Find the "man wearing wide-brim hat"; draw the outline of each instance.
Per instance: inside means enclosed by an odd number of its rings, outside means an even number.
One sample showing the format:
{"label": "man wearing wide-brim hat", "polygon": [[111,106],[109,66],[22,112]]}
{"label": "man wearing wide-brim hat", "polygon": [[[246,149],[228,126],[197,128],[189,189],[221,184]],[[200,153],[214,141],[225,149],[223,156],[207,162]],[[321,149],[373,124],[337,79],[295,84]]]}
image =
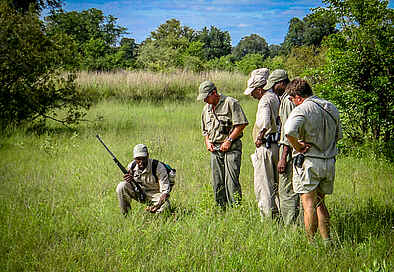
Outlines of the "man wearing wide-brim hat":
{"label": "man wearing wide-brim hat", "polygon": [[247,88],[243,94],[251,96],[259,101],[256,116],[256,120],[253,131],[253,138],[256,148],[254,154],[251,156],[254,169],[254,189],[256,198],[262,219],[273,217],[279,215],[279,201],[277,193],[278,177],[277,169],[278,157],[278,134],[279,130],[278,123],[278,114],[280,102],[277,96],[272,90],[267,91],[263,89],[267,82],[269,71],[267,68],[261,68],[253,71],[248,81]]}
{"label": "man wearing wide-brim hat", "polygon": [[295,107],[295,104],[289,99],[290,97],[285,90],[289,83],[288,75],[286,71],[282,69],[277,69],[272,72],[268,78],[267,83],[264,87],[265,90],[271,90],[280,97],[279,117],[281,126],[279,145],[279,159],[277,168],[279,175],[279,192],[280,209],[283,220],[286,226],[287,225],[295,223],[303,223],[303,211],[299,195],[295,193],[293,189],[292,158],[292,149],[290,144],[284,134],[283,127],[289,115]]}
{"label": "man wearing wide-brim hat", "polygon": [[243,129],[247,126],[248,122],[240,104],[236,99],[219,93],[214,83],[208,80],[200,84],[197,100],[204,101],[206,104],[203,109],[201,119],[201,123],[202,135],[204,136],[206,148],[211,153],[210,162],[212,170],[212,185],[216,201],[218,205],[225,209],[227,205],[232,206],[239,203],[242,197],[241,187],[239,179],[241,163],[242,147],[241,137],[243,136]]}

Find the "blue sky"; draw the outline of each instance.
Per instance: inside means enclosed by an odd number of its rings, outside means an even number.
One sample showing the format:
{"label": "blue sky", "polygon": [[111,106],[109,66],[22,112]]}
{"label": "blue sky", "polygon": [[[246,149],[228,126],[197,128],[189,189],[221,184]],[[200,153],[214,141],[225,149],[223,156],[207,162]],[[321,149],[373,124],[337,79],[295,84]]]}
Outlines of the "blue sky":
{"label": "blue sky", "polygon": [[[310,9],[324,5],[320,0],[297,0],[293,1],[277,0],[273,1],[261,0],[150,0],[64,0],[64,11],[80,11],[95,8],[103,11],[105,16],[111,15],[118,18],[117,24],[127,28],[129,33],[127,36],[135,39],[138,44],[146,39],[152,31],[156,30],[159,25],[164,23],[168,20],[174,18],[180,21],[182,26],[187,26],[199,31],[205,26],[209,28],[213,25],[223,31],[228,31],[231,37],[233,46],[237,45],[241,38],[253,34],[257,34],[264,38],[268,44],[278,44],[282,43],[288,30],[288,24],[291,18],[296,17],[302,19],[307,14],[311,12]],[[389,5],[392,6],[392,0]]]}

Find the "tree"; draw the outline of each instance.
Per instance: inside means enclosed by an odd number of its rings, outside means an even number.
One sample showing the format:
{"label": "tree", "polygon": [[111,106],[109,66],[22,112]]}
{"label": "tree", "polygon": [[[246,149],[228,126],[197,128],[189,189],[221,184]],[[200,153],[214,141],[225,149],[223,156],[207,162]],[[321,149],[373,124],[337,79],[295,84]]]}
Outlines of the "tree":
{"label": "tree", "polygon": [[107,46],[116,46],[122,34],[126,34],[126,28],[117,25],[116,22],[117,18],[110,15],[105,17],[102,11],[94,8],[89,9],[81,12],[74,11],[70,12],[65,12],[62,10],[57,10],[51,11],[51,14],[45,18],[46,24],[46,31],[49,36],[59,33],[64,33],[70,36],[81,45],[93,38],[94,39],[100,39],[104,41]]}
{"label": "tree", "polygon": [[262,64],[263,66],[264,57],[260,54],[249,54],[245,56],[241,59],[242,60],[236,62],[235,64],[238,71],[244,73],[245,75],[249,75],[251,71],[255,70],[255,69],[263,67]]}
{"label": "tree", "polygon": [[353,0],[327,0],[323,2],[328,4],[327,10],[338,19],[341,25],[341,32],[331,35],[327,42],[329,49],[327,55],[327,64],[322,71],[326,81],[318,86],[323,95],[332,100],[341,110],[346,134],[353,141],[362,141],[366,139],[382,140],[387,143],[391,142],[394,131],[394,109],[393,64],[394,60],[393,25],[394,13],[392,9],[388,8],[388,1],[370,0],[357,1]]}
{"label": "tree", "polygon": [[269,53],[269,57],[273,58],[279,55],[281,47],[280,45],[272,44],[268,46]]}
{"label": "tree", "polygon": [[193,29],[186,26],[182,27],[180,21],[179,21],[175,19],[171,19],[166,21],[166,23],[162,24],[154,31],[153,31],[148,39],[151,40],[155,40],[159,41],[162,40],[166,40],[169,38],[178,39],[182,39],[184,38],[190,41],[192,40],[195,34],[194,30]]}
{"label": "tree", "polygon": [[288,73],[290,78],[299,77],[307,77],[308,81],[314,85],[316,83],[320,80],[319,74],[319,69],[325,65],[326,61],[326,48],[323,47],[309,46],[304,45],[299,47],[294,47],[286,58],[285,65],[285,69]]}
{"label": "tree", "polygon": [[295,17],[290,20],[289,24],[289,28],[282,45],[282,49],[286,55],[290,52],[292,47],[301,46],[304,44],[304,33],[305,25],[304,21],[300,20],[300,19]]}
{"label": "tree", "polygon": [[166,23],[161,25],[154,31],[151,34],[141,45],[139,49],[139,54],[137,58],[137,61],[140,66],[157,71],[163,71],[169,68],[174,68],[183,67],[183,61],[185,57],[185,50],[191,49],[190,46],[195,36],[194,30],[185,26],[181,26],[180,22],[176,19],[166,20]]}
{"label": "tree", "polygon": [[230,55],[223,56],[219,58],[212,59],[206,62],[205,63],[205,69],[210,70],[230,71],[230,72],[234,71],[234,65],[235,59],[233,55],[232,54],[228,54]]}
{"label": "tree", "polygon": [[[0,126],[4,128],[10,125],[17,125],[27,121],[35,121],[41,119],[53,119],[68,124],[78,121],[84,114],[84,109],[89,109],[89,103],[86,97],[76,90],[74,82],[75,76],[71,73],[65,73],[59,68],[62,64],[63,59],[67,57],[68,51],[62,48],[69,48],[57,42],[59,41],[50,39],[43,32],[41,23],[36,12],[31,10],[25,13],[19,13],[2,1],[0,5],[0,39],[2,43],[0,50],[0,93]],[[56,116],[59,110],[63,111],[62,117]]]}
{"label": "tree", "polygon": [[238,44],[234,49],[233,54],[238,61],[248,54],[260,54],[264,58],[268,57],[269,54],[269,50],[268,45],[264,38],[263,38],[256,34],[252,34],[252,35],[244,37],[241,40]]}
{"label": "tree", "polygon": [[291,52],[292,48],[306,45],[307,46],[320,46],[321,43],[324,37],[337,32],[336,25],[336,20],[335,16],[334,16],[323,9],[315,9],[313,13],[308,15],[301,20],[297,18],[292,18],[289,23],[289,28],[281,48],[281,53],[286,55]]}
{"label": "tree", "polygon": [[315,12],[306,16],[303,20],[305,23],[303,37],[303,45],[310,46],[320,46],[323,38],[329,36],[329,35],[337,32],[336,25],[336,18],[331,14],[327,12],[323,9],[315,9]]}
{"label": "tree", "polygon": [[[116,24],[117,18],[110,15],[105,17],[101,10],[92,8],[81,12],[74,11],[70,12],[65,12],[62,10],[57,10],[51,11],[51,14],[45,18],[46,22],[46,32],[49,37],[53,37],[60,33],[67,35],[77,44],[77,52],[73,53],[81,55],[74,59],[74,67],[91,70],[107,70],[115,67],[104,61],[114,58],[111,55],[117,54],[119,41],[120,37],[126,33],[126,28],[120,26]],[[94,57],[99,57],[100,59],[96,61]],[[127,54],[121,54],[126,58]],[[125,59],[122,63],[126,63]]]}
{"label": "tree", "polygon": [[35,12],[40,13],[44,8],[48,8],[55,9],[60,8],[62,4],[62,0],[10,0],[11,7],[12,7],[17,11],[27,12],[29,9],[29,7],[32,7]]}
{"label": "tree", "polygon": [[230,54],[232,48],[231,43],[231,39],[230,34],[226,31],[222,31],[214,26],[211,26],[211,28],[204,27],[201,31],[197,32],[196,39],[200,41],[204,44],[203,48],[204,52],[204,59],[209,60],[222,57]]}

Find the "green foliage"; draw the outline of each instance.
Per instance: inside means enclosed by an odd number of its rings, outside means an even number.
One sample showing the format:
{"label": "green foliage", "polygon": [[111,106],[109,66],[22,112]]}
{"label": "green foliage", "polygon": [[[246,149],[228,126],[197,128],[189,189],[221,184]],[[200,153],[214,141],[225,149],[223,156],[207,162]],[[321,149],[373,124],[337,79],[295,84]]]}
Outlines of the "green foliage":
{"label": "green foliage", "polygon": [[137,58],[137,65],[148,70],[155,71],[167,71],[174,68],[183,66],[183,51],[180,49],[176,49],[169,47],[164,46],[160,46],[160,43],[155,41],[148,41],[141,45],[139,50],[139,54]]}
{"label": "green foliage", "polygon": [[28,12],[30,7],[31,8],[38,13],[39,13],[45,8],[56,9],[61,7],[62,1],[63,0],[9,0],[5,0],[10,3],[13,8],[18,12],[20,11],[24,12]]}
{"label": "green foliage", "polygon": [[276,56],[274,57],[269,57],[264,60],[262,66],[260,67],[265,67],[270,69],[270,71],[273,71],[277,69],[285,69],[285,57],[281,56]]}
{"label": "green foliage", "polygon": [[[31,121],[48,118],[57,120],[66,124],[73,123],[83,116],[83,110],[88,108],[89,104],[84,95],[76,91],[74,83],[74,75],[70,73],[63,73],[59,68],[64,64],[64,60],[68,58],[69,47],[57,43],[64,40],[52,40],[47,37],[42,30],[42,26],[36,13],[32,11],[21,14],[9,7],[6,3],[2,2],[0,6],[0,39],[2,43],[0,50],[0,79],[2,83],[0,87],[0,127],[4,127],[26,121]],[[57,116],[59,108],[64,111],[61,116]]]}
{"label": "green foliage", "polygon": [[320,80],[320,74],[318,70],[326,63],[326,59],[325,52],[326,54],[326,49],[322,47],[308,46],[303,46],[299,47],[294,47],[291,51],[285,62],[285,70],[287,71],[290,78],[299,77],[307,78],[310,83],[314,85],[316,83]]}
{"label": "green foliage", "polygon": [[204,68],[204,64],[202,60],[203,59],[204,49],[203,50],[204,44],[200,41],[195,41],[190,43],[188,48],[187,48],[183,54],[183,60],[182,58],[183,68],[186,70],[197,72],[201,72]]}
{"label": "green foliage", "polygon": [[211,71],[213,70],[228,71],[230,72],[235,70],[235,64],[234,66],[235,59],[232,54],[218,58],[212,59],[205,63],[205,65],[204,65],[206,69]]}
{"label": "green foliage", "polygon": [[392,9],[387,8],[388,1],[371,0],[361,1],[345,0],[347,1],[326,1],[329,5],[328,9],[342,21],[342,31],[334,35],[327,41],[328,49],[328,62],[322,72],[325,82],[317,86],[319,90],[336,104],[342,112],[342,117],[346,135],[354,142],[360,142],[373,139],[390,143],[394,130],[394,111],[393,64],[393,56],[394,48],[392,26],[394,14]]}
{"label": "green foliage", "polygon": [[282,49],[286,54],[290,52],[291,48],[295,46],[302,46],[303,44],[304,37],[302,36],[304,35],[305,23],[301,20],[300,19],[295,17],[290,20],[289,24],[289,28],[282,45]]}
{"label": "green foliage", "polygon": [[241,40],[238,44],[233,50],[233,54],[237,60],[240,60],[245,56],[249,54],[259,54],[265,58],[269,55],[269,50],[268,45],[264,38],[263,38],[256,34],[252,34],[252,35],[244,37]]}
{"label": "green foliage", "polygon": [[301,20],[297,18],[292,18],[289,24],[289,28],[282,45],[281,51],[285,54],[289,54],[294,47],[304,46],[314,46],[319,47],[325,37],[337,32],[335,25],[337,21],[335,16],[326,10],[322,8],[316,8],[314,12],[306,16]]}
{"label": "green foliage", "polygon": [[211,28],[204,27],[201,31],[197,32],[196,39],[204,44],[203,48],[204,50],[204,60],[209,60],[222,57],[230,54],[232,48],[231,43],[231,39],[230,34],[226,31],[222,31],[214,26],[211,26]]}
{"label": "green foliage", "polygon": [[[73,63],[68,63],[68,67],[90,70],[108,70],[121,67],[125,68],[133,62],[136,54],[136,46],[133,39],[124,40],[118,48],[118,43],[121,36],[126,33],[126,28],[117,25],[116,22],[117,19],[110,15],[105,17],[101,10],[92,8],[81,12],[74,11],[70,12],[65,12],[62,10],[57,10],[51,11],[51,14],[45,18],[46,22],[46,32],[49,37],[53,39],[60,34],[67,36],[77,45],[73,54],[79,56],[73,59]],[[122,51],[125,53],[118,53]]]}
{"label": "green foliage", "polygon": [[151,32],[151,36],[146,39],[139,48],[139,53],[137,60],[139,66],[154,71],[168,71],[169,69],[182,68],[184,59],[187,59],[188,64],[193,63],[198,56],[193,55],[189,58],[185,57],[186,52],[194,54],[201,55],[201,43],[192,43],[195,31],[188,27],[182,27],[179,21],[175,19],[172,19],[161,25],[155,31]]}
{"label": "green foliage", "polygon": [[241,59],[242,60],[236,62],[235,64],[237,71],[241,72],[246,75],[250,74],[250,72],[258,68],[264,67],[263,66],[264,56],[260,54],[249,54],[245,56]]}
{"label": "green foliage", "polygon": [[175,19],[170,19],[164,24],[160,25],[157,30],[153,31],[150,37],[143,42],[139,49],[138,62],[138,66],[153,71],[168,71],[172,69],[183,69],[198,72],[204,70],[206,66],[206,61],[221,57],[230,54],[231,50],[231,40],[228,32],[223,32],[213,26],[209,29],[205,28],[201,31],[195,32],[192,28],[181,26],[179,21]]}
{"label": "green foliage", "polygon": [[172,41],[170,45],[176,48],[178,48],[178,47],[175,40],[184,38],[189,41],[191,41],[195,35],[195,34],[194,30],[189,27],[185,26],[181,26],[180,21],[179,21],[175,19],[171,19],[166,21],[166,23],[160,25],[155,31],[151,32],[151,33],[150,37],[146,40],[166,41],[167,40]]}
{"label": "green foliage", "polygon": [[273,58],[279,55],[281,47],[280,45],[272,44],[268,46],[269,53],[269,57]]}

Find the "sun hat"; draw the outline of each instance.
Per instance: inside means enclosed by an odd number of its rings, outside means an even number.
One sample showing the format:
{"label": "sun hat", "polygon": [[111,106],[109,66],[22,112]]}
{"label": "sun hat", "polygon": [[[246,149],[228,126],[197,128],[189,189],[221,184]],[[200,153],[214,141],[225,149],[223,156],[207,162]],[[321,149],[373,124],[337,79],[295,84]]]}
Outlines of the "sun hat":
{"label": "sun hat", "polygon": [[246,90],[244,92],[245,95],[250,95],[253,91],[256,88],[264,86],[267,82],[267,79],[269,75],[269,69],[267,68],[260,68],[252,71],[250,78],[249,78]]}
{"label": "sun hat", "polygon": [[264,87],[264,90],[268,90],[272,88],[273,87],[275,83],[279,82],[288,78],[287,72],[286,71],[281,69],[276,69],[278,70],[275,70],[269,75],[267,83]]}

